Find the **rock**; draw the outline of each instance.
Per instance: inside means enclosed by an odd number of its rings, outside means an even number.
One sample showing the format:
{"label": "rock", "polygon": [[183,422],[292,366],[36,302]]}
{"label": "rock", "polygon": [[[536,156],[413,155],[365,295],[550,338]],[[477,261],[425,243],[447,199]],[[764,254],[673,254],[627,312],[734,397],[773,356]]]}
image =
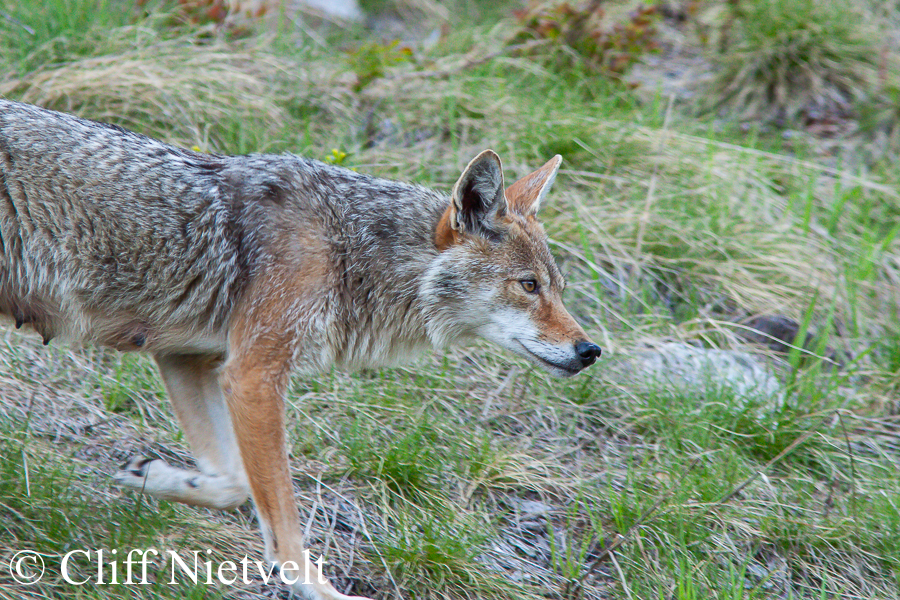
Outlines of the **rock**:
{"label": "rock", "polygon": [[644,385],[661,386],[679,393],[691,393],[702,396],[713,386],[723,386],[731,389],[738,398],[767,400],[770,406],[781,405],[784,395],[780,382],[750,354],[735,351],[703,348],[679,342],[667,342],[636,352],[636,369],[632,376],[639,378]]}
{"label": "rock", "polygon": [[[761,315],[753,318],[745,323],[749,329],[741,333],[749,341],[767,346],[773,350],[785,353],[789,352],[791,344],[795,343],[800,327],[799,323],[790,318],[779,315]],[[808,347],[812,344],[813,338],[812,334],[807,334],[803,346]]]}
{"label": "rock", "polygon": [[363,15],[357,0],[303,0],[301,3],[331,18],[346,21],[362,21]]}
{"label": "rock", "polygon": [[553,507],[545,503],[533,500],[520,500],[518,503],[518,507],[520,511],[520,517],[522,520],[533,519],[537,517],[543,516],[553,511]]}
{"label": "rock", "polygon": [[[766,346],[775,351],[785,353],[790,352],[793,344],[797,343],[797,338],[800,328],[800,324],[792,319],[779,315],[760,315],[745,322],[747,329],[741,332],[742,337],[751,342]],[[814,355],[819,341],[813,332],[807,332],[802,343],[803,349]],[[841,356],[833,347],[826,347],[824,351],[824,357],[834,364],[839,365],[843,364]]]}

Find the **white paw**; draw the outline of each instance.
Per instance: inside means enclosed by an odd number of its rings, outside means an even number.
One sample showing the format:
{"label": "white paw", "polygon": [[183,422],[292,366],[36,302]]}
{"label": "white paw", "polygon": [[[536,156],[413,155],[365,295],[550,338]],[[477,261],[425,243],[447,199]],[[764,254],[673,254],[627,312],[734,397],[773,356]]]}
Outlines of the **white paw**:
{"label": "white paw", "polygon": [[125,464],[121,468],[114,476],[116,483],[127,488],[139,491],[143,490],[147,485],[151,468],[151,464],[155,462],[167,467],[162,461],[155,460],[141,457],[133,457]]}
{"label": "white paw", "polygon": [[121,486],[159,498],[172,501],[221,509],[229,509],[241,505],[249,496],[249,489],[245,481],[236,476],[215,475],[171,467],[162,461],[143,458],[132,458],[113,478]]}

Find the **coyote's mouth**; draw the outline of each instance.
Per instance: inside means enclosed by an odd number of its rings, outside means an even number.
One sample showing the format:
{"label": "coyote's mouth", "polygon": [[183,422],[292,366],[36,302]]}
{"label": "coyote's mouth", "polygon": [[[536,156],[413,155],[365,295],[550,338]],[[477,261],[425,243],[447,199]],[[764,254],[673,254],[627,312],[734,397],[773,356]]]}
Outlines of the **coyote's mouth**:
{"label": "coyote's mouth", "polygon": [[514,339],[530,356],[532,356],[542,363],[546,365],[564,372],[570,375],[574,375],[580,372],[582,368],[574,368],[551,361],[530,350],[520,339]]}

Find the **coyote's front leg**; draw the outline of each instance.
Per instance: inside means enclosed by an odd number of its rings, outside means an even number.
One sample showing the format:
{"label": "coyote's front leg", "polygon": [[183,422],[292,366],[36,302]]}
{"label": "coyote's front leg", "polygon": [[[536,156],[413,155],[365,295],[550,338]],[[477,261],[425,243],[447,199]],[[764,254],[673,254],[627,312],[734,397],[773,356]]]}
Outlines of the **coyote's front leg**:
{"label": "coyote's front leg", "polygon": [[222,378],[223,390],[229,406],[234,430],[264,538],[266,559],[283,570],[282,577],[299,580],[292,587],[309,600],[350,600],[356,598],[339,593],[325,578],[310,560],[303,543],[298,510],[295,503],[286,447],[283,392],[287,384],[289,368],[285,345],[276,344],[266,347],[258,341],[245,351],[231,356],[225,366]]}

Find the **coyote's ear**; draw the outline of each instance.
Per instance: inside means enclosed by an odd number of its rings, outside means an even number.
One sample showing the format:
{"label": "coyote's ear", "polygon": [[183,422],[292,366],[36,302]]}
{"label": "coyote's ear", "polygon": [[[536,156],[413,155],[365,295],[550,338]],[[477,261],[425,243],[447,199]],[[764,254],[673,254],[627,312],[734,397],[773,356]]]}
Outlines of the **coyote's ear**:
{"label": "coyote's ear", "polygon": [[452,190],[450,207],[448,209],[449,224],[452,229],[461,233],[474,234],[490,237],[497,235],[496,221],[507,213],[507,204],[504,192],[504,183],[500,158],[493,150],[485,150],[473,159],[466,168]]}
{"label": "coyote's ear", "polygon": [[543,200],[554,181],[562,160],[561,155],[556,155],[540,168],[512,184],[506,191],[509,206],[512,211],[524,216],[535,216]]}

